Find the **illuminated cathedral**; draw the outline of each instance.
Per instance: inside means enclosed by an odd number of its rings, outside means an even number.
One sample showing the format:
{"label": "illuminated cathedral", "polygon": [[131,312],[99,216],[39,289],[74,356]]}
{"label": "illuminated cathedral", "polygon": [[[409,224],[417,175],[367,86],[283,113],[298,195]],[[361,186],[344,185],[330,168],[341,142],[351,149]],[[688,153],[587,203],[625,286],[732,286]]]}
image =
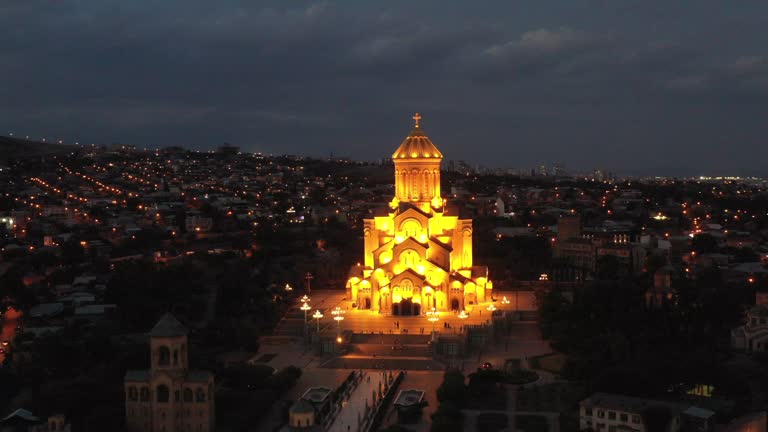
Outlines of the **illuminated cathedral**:
{"label": "illuminated cathedral", "polygon": [[440,173],[442,154],[424,133],[419,124],[420,117],[418,113],[414,116],[415,126],[392,156],[395,169],[395,195],[387,214],[364,220],[364,260],[351,268],[346,288],[348,297],[359,309],[367,309],[387,315],[420,315],[434,308],[439,311],[458,311],[491,298],[492,283],[489,279],[487,267],[473,266],[472,249],[472,219],[459,219],[458,212],[446,208],[446,200],[442,198],[440,188]]}

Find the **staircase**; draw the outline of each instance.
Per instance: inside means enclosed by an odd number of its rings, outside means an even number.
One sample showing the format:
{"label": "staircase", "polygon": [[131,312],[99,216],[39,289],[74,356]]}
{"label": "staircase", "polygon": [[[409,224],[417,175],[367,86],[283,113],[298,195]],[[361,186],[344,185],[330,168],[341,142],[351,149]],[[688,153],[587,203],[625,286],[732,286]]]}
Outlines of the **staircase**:
{"label": "staircase", "polygon": [[291,308],[278,323],[274,331],[274,336],[295,337],[300,338],[303,336],[304,320],[304,312],[296,308]]}

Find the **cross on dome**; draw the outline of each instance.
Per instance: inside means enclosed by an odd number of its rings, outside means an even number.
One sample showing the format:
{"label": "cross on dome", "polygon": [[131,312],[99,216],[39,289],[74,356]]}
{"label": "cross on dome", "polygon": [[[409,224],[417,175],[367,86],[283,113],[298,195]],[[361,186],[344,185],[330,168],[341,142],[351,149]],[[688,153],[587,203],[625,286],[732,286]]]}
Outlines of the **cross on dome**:
{"label": "cross on dome", "polygon": [[418,112],[416,112],[414,116],[412,118],[415,122],[415,128],[419,128],[419,122],[421,118],[422,118]]}

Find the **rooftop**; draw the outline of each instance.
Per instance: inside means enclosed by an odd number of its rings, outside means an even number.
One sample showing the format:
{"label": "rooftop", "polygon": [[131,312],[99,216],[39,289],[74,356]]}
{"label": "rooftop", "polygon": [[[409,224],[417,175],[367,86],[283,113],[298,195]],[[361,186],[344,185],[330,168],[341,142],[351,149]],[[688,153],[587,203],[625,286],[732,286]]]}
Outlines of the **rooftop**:
{"label": "rooftop", "polygon": [[423,390],[415,389],[410,389],[406,390],[401,390],[396,399],[394,405],[406,406],[410,405],[414,405],[419,403],[423,400],[425,392]]}
{"label": "rooftop", "polygon": [[328,398],[332,391],[332,389],[325,387],[311,387],[305,391],[301,398],[302,399],[316,404],[324,402]]}
{"label": "rooftop", "polygon": [[688,404],[680,404],[672,402],[661,401],[615,394],[601,393],[594,393],[593,395],[581,401],[580,406],[597,407],[610,410],[614,410],[628,412],[637,414],[641,414],[647,409],[654,406],[664,406],[669,408],[674,411],[681,412],[690,407]]}
{"label": "rooftop", "polygon": [[188,332],[185,326],[180,322],[170,313],[165,313],[149,333],[151,337],[171,337],[186,336]]}
{"label": "rooftop", "polygon": [[130,382],[145,382],[149,380],[149,370],[127,370],[125,377],[125,381]]}

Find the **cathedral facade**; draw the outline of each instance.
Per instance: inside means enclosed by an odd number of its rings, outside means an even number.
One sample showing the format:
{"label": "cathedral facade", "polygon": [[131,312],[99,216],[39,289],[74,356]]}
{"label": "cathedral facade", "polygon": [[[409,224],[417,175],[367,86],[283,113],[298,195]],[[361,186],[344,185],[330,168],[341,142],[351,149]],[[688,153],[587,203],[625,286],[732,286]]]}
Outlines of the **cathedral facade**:
{"label": "cathedral facade", "polygon": [[420,128],[418,112],[414,117],[415,126],[393,155],[395,171],[395,195],[387,214],[364,220],[364,261],[351,268],[346,288],[348,297],[360,309],[367,309],[387,315],[419,315],[434,309],[440,311],[461,310],[490,298],[493,285],[489,279],[487,267],[474,266],[472,255],[472,219],[460,219],[458,211],[447,209],[440,190],[440,173],[442,154]]}

